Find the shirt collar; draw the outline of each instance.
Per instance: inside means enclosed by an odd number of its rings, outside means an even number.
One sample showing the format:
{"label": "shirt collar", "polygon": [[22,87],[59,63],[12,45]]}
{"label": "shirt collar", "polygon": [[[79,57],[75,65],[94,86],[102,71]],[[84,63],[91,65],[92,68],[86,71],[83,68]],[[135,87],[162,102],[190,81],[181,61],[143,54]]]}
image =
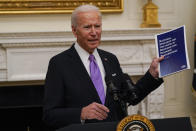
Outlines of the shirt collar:
{"label": "shirt collar", "polygon": [[[76,41],[74,46],[77,52],[81,58],[82,59],[86,61],[88,61],[88,59],[90,54],[85,50],[84,50]],[[98,56],[99,58],[99,55],[97,50],[96,48],[92,54],[96,57],[95,58],[96,60]]]}

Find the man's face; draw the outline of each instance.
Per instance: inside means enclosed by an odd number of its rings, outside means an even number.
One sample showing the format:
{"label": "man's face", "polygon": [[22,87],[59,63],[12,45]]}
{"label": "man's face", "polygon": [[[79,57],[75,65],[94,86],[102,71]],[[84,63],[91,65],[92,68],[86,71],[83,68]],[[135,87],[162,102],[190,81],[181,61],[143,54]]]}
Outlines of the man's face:
{"label": "man's face", "polygon": [[72,31],[75,36],[77,39],[77,41],[81,47],[87,51],[87,52],[92,53],[96,47],[97,48],[99,46],[101,38],[102,26],[101,18],[100,17],[98,13],[99,12],[93,11],[89,12],[81,12],[78,14],[77,21],[77,25],[76,27],[72,26]]}

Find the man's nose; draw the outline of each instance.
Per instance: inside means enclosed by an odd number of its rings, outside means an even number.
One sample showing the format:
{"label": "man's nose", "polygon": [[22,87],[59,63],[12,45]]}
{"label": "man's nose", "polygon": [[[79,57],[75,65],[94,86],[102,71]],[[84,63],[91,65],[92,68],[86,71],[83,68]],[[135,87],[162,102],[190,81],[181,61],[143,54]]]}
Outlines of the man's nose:
{"label": "man's nose", "polygon": [[96,35],[96,30],[94,26],[92,26],[91,30],[90,34],[91,32],[91,35]]}

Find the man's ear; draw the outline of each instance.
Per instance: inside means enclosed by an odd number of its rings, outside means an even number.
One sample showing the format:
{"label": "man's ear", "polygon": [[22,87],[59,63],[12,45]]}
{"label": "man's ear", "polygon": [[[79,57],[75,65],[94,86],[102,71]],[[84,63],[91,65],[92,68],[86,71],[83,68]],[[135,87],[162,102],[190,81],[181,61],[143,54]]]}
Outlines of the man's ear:
{"label": "man's ear", "polygon": [[77,37],[77,33],[76,26],[75,28],[72,24],[72,33],[73,33],[75,37]]}

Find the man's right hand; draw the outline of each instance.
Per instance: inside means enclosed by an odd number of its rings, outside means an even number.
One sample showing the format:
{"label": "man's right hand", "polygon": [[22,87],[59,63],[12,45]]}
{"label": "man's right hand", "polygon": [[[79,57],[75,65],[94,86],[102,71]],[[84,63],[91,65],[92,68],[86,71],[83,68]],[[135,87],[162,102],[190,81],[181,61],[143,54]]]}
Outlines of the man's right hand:
{"label": "man's right hand", "polygon": [[88,106],[82,108],[81,113],[81,118],[82,120],[91,119],[103,120],[107,118],[109,111],[109,109],[105,106],[101,104],[94,102],[93,103],[88,105]]}

